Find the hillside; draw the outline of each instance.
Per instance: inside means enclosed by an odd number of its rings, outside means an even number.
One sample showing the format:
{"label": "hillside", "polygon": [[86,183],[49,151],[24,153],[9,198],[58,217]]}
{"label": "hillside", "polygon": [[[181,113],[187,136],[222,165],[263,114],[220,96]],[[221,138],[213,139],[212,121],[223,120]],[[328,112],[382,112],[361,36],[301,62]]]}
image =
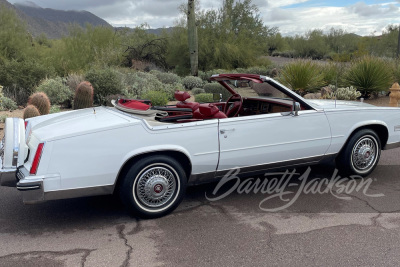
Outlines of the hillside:
{"label": "hillside", "polygon": [[13,5],[5,0],[0,0],[0,4],[5,4],[6,7],[15,9],[21,18],[26,21],[30,32],[33,36],[37,36],[43,33],[47,35],[50,38],[60,38],[64,35],[68,35],[68,26],[75,23],[81,26],[85,26],[85,24],[90,24],[96,26],[100,26],[113,27],[106,22],[106,21],[87,11],[70,11],[58,10],[47,8],[43,8],[31,2],[17,3]]}

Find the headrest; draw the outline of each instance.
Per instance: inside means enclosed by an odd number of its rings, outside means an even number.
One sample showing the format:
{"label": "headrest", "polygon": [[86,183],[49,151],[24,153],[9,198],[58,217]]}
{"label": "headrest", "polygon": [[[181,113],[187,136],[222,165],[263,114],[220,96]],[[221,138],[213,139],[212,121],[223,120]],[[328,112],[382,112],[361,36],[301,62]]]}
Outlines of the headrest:
{"label": "headrest", "polygon": [[201,104],[199,107],[199,112],[203,115],[207,117],[210,117],[214,115],[220,111],[215,105],[211,104]]}
{"label": "headrest", "polygon": [[185,101],[185,100],[190,98],[190,94],[189,93],[185,91],[181,91],[177,90],[178,91],[175,91],[174,95],[176,100],[179,101]]}

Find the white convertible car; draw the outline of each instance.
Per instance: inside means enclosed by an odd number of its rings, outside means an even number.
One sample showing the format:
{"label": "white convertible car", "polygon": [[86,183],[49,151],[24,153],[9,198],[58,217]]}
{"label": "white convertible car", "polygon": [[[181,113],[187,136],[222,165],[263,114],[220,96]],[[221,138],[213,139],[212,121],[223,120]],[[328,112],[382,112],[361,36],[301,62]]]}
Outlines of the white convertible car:
{"label": "white convertible car", "polygon": [[130,210],[143,217],[160,217],[172,211],[181,203],[187,186],[218,180],[232,168],[239,167],[241,174],[248,175],[274,168],[316,164],[324,160],[336,160],[337,167],[345,174],[367,176],[376,167],[382,149],[400,147],[400,109],[376,107],[365,103],[327,100],[307,100],[270,78],[264,76],[244,74],[224,74],[211,76],[212,80],[220,83],[231,94],[228,99],[203,104],[186,101],[191,96],[186,92],[175,92],[178,103],[174,106],[152,107],[148,100],[117,100],[114,107],[98,107],[37,117],[26,121],[16,118],[7,118],[1,148],[1,186],[14,186],[22,192],[24,203],[34,203],[49,200],[118,193]]}

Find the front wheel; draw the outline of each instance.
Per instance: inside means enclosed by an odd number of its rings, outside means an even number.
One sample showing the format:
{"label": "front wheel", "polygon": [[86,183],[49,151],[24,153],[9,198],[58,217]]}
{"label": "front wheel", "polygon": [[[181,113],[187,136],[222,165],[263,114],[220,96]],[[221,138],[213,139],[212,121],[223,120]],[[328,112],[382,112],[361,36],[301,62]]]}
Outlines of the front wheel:
{"label": "front wheel", "polygon": [[380,140],[376,133],[372,130],[368,129],[364,129],[357,132],[349,139],[347,143],[343,149],[340,153],[336,160],[337,165],[343,176],[344,175],[354,175],[367,176],[374,170],[378,163],[380,157],[381,151],[381,145]]}
{"label": "front wheel", "polygon": [[120,192],[120,196],[125,205],[134,213],[140,217],[151,218],[161,217],[173,211],[180,203],[183,199],[186,187],[186,176],[184,171],[180,164],[175,159],[165,156],[151,156],[142,159],[134,163],[126,173],[121,184]]}

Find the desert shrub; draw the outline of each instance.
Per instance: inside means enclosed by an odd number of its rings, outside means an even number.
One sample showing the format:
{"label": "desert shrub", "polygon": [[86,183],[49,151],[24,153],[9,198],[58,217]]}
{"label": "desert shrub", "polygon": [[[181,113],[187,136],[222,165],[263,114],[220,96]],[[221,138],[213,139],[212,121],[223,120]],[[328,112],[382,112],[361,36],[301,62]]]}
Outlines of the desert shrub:
{"label": "desert shrub", "polygon": [[253,74],[268,76],[269,76],[270,72],[270,70],[268,68],[260,66],[255,66],[257,67],[251,67],[246,70],[246,73]]}
{"label": "desert shrub", "polygon": [[12,111],[17,109],[18,108],[17,103],[13,100],[7,97],[3,96],[1,96],[0,99],[0,110],[10,110]]}
{"label": "desert shrub", "polygon": [[330,93],[324,96],[325,99],[329,99],[346,100],[357,100],[357,98],[361,96],[361,93],[358,91],[352,86],[344,88],[337,88],[336,90],[335,86],[331,85],[328,86],[332,89],[332,93]]}
{"label": "desert shrub", "polygon": [[0,121],[1,123],[5,123],[5,121],[8,117],[8,115],[6,114],[2,114],[4,115],[0,115]]}
{"label": "desert shrub", "polygon": [[156,71],[154,75],[156,76],[158,80],[164,84],[170,84],[181,83],[181,78],[177,75],[173,73],[168,73],[164,72]]}
{"label": "desert shrub", "polygon": [[50,109],[50,114],[57,113],[61,112],[61,108],[60,105],[52,105]]}
{"label": "desert shrub", "polygon": [[67,102],[72,100],[73,95],[71,91],[67,85],[65,85],[63,79],[59,77],[56,77],[58,78],[44,80],[37,88],[36,91],[40,92],[44,92],[49,98],[51,103],[54,104],[61,105]]}
{"label": "desert shrub", "polygon": [[204,89],[206,93],[217,94],[222,94],[222,98],[223,100],[227,100],[231,95],[231,93],[225,88],[221,85],[219,83],[213,82],[214,83],[209,83],[204,85]]}
{"label": "desert shrub", "polygon": [[389,64],[384,60],[379,58],[367,56],[353,61],[347,73],[346,78],[346,82],[351,85],[363,91],[364,95],[375,92],[384,91],[388,91],[393,81],[393,73],[391,68]]}
{"label": "desert shrub", "polygon": [[74,99],[74,103],[73,107],[75,110],[78,109],[88,108],[93,106],[94,89],[91,84],[90,82],[84,81],[79,84],[75,92]]}
{"label": "desert shrub", "polygon": [[166,92],[158,91],[148,91],[144,94],[143,94],[142,98],[147,100],[151,100],[152,104],[152,106],[163,106],[167,104],[168,102],[168,96]]}
{"label": "desert shrub", "polygon": [[81,82],[85,81],[85,77],[83,75],[79,74],[72,73],[71,75],[70,73],[66,79],[66,83],[67,85],[70,89],[72,93],[76,93],[75,92],[78,86]]}
{"label": "desert shrub", "polygon": [[93,69],[89,70],[86,74],[86,80],[90,82],[94,89],[94,103],[102,105],[106,104],[106,96],[108,95],[117,94],[121,93],[122,87],[121,74],[115,70],[111,68],[107,68],[103,69]]}
{"label": "desert shrub", "polygon": [[201,94],[201,93],[205,93],[205,90],[202,88],[194,88],[191,90],[194,95]]}
{"label": "desert shrub", "polygon": [[47,95],[46,94],[42,92],[37,92],[39,93],[35,93],[29,97],[28,101],[28,105],[32,105],[36,107],[41,115],[44,115],[49,114],[50,110],[50,101]]}
{"label": "desert shrub", "polygon": [[39,116],[40,116],[40,113],[36,106],[32,105],[28,105],[24,110],[23,117],[25,119],[34,117]]}
{"label": "desert shrub", "polygon": [[318,64],[312,61],[308,60],[297,60],[284,66],[281,72],[279,77],[279,81],[293,90],[299,92],[300,94],[304,94],[307,92],[311,92],[315,91],[324,85],[324,77]]}
{"label": "desert shrub", "polygon": [[123,84],[122,94],[129,98],[141,98],[149,91],[159,91],[164,92],[167,96],[168,100],[174,100],[174,94],[175,90],[181,90],[183,89],[182,85],[178,83],[170,84],[164,84],[157,79],[156,76],[150,73],[139,72],[135,72],[129,71],[131,72],[124,73],[122,77],[122,86]]}
{"label": "desert shrub", "polygon": [[203,86],[203,82],[201,78],[192,76],[186,76],[182,81],[183,86],[187,89],[190,90],[194,88],[202,88]]}
{"label": "desert shrub", "polygon": [[22,61],[11,60],[13,61],[0,61],[0,82],[4,87],[3,91],[4,95],[15,100],[19,105],[24,105],[31,94],[35,92],[35,88],[39,83],[42,80],[47,76],[52,76],[54,73],[54,69],[47,67],[33,59]]}
{"label": "desert shrub", "polygon": [[400,60],[397,60],[393,65],[393,72],[394,82],[396,82],[400,83]]}
{"label": "desert shrub", "polygon": [[206,103],[213,102],[213,94],[209,93],[200,93],[202,94],[195,95],[195,101],[201,103]]}
{"label": "desert shrub", "polygon": [[214,73],[211,72],[213,71],[199,71],[198,73],[198,77],[202,79],[203,83],[205,83],[210,82],[210,78]]}

